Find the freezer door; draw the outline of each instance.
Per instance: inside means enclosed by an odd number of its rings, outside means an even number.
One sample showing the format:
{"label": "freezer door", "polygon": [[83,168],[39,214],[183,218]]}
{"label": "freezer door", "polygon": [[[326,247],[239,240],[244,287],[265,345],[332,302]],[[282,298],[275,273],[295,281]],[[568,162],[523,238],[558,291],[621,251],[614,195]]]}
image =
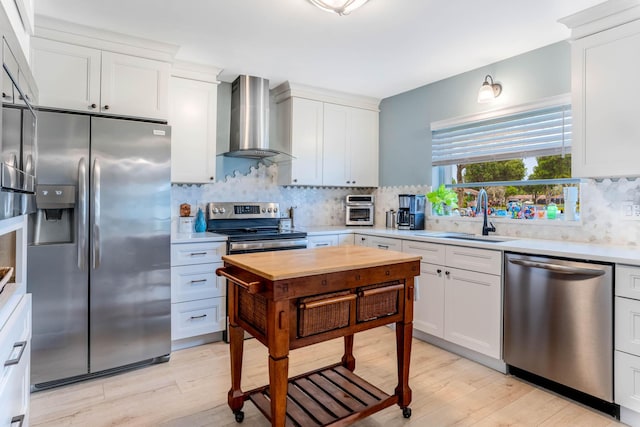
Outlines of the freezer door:
{"label": "freezer door", "polygon": [[[88,373],[88,273],[86,256],[88,249],[86,238],[88,230],[88,222],[82,220],[82,213],[87,210],[86,195],[75,197],[76,203],[71,209],[46,211],[41,208],[29,216],[29,242],[27,260],[27,291],[32,293],[33,309],[33,329],[31,359],[31,384],[39,384]],[[71,186],[78,191],[87,190],[88,169],[81,166],[89,161],[89,129],[90,121],[87,116],[39,111],[38,115],[39,163],[38,183],[42,185]],[[84,206],[77,205],[79,201],[85,201]]]}
{"label": "freezer door", "polygon": [[170,354],[170,127],[136,121],[93,117],[91,121],[91,206],[90,210],[92,242],[90,248],[90,372],[97,372]]}

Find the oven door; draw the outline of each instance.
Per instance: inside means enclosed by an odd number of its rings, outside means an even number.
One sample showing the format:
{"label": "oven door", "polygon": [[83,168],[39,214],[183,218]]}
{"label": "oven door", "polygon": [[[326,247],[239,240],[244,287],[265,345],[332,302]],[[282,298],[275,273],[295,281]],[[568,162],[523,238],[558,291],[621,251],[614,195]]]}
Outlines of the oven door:
{"label": "oven door", "polygon": [[358,205],[352,206],[346,205],[346,225],[374,225],[374,205],[363,206],[365,205]]}
{"label": "oven door", "polygon": [[270,251],[288,250],[295,249],[302,249],[307,248],[308,241],[305,237],[300,239],[279,239],[267,240],[245,241],[229,241],[227,251],[228,254],[235,254],[250,253]]}

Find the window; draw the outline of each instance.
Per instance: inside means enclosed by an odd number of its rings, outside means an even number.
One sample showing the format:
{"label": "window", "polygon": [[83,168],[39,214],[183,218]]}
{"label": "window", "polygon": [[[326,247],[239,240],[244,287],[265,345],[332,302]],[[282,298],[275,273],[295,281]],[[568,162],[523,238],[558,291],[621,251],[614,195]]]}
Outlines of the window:
{"label": "window", "polygon": [[578,190],[564,190],[576,186],[579,180],[571,179],[571,107],[567,95],[511,109],[492,112],[480,116],[432,124],[432,164],[434,168],[434,187],[443,183],[452,188],[458,193],[458,210],[454,214],[475,216],[475,199],[480,188],[485,188],[489,196],[490,213],[499,216],[521,219],[547,218],[552,219],[566,214],[569,219],[575,219],[577,212],[577,203],[565,206],[565,194],[572,201],[576,199],[573,195]]}

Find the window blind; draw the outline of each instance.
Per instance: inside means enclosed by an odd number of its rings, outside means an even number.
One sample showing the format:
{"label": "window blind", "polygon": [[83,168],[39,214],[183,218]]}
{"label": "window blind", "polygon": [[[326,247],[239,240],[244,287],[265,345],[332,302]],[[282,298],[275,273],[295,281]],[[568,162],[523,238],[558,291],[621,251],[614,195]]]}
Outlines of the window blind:
{"label": "window blind", "polygon": [[528,157],[544,156],[570,153],[571,141],[571,105],[564,104],[555,106],[535,109],[511,115],[453,126],[432,131],[432,164],[436,166],[477,163]]}

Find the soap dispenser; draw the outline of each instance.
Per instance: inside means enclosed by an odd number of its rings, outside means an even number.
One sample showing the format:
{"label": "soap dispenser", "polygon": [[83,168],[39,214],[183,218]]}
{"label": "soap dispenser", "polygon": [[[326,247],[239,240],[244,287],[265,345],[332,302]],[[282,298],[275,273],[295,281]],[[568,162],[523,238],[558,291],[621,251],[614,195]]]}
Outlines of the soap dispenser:
{"label": "soap dispenser", "polygon": [[196,216],[195,227],[195,232],[205,232],[206,230],[206,223],[205,219],[204,214],[201,208],[198,208],[198,211]]}

